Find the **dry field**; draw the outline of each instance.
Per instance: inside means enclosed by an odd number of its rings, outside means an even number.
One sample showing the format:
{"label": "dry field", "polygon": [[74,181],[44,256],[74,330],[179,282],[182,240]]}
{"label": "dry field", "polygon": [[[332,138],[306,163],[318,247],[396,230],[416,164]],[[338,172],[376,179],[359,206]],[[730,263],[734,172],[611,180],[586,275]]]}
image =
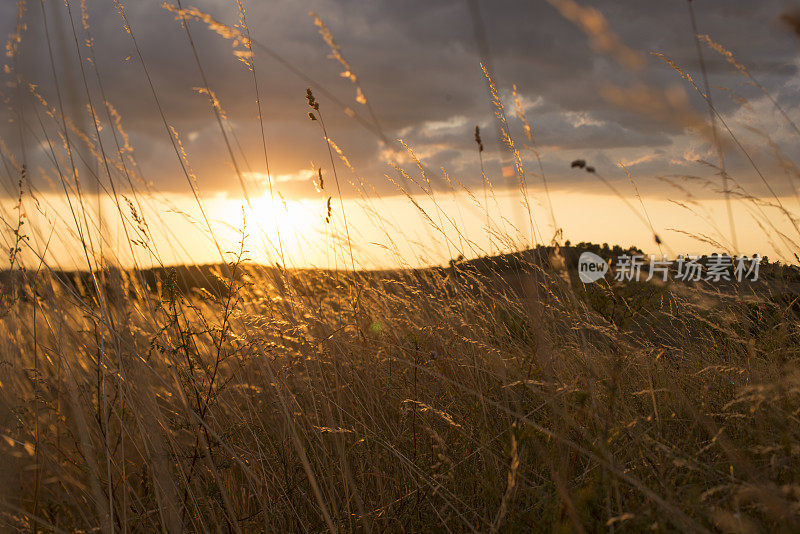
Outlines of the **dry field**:
{"label": "dry field", "polygon": [[[567,282],[571,273],[530,266],[501,275],[463,269],[362,274],[285,272],[234,264],[217,272],[216,294],[201,288],[183,292],[173,271],[160,272],[157,291],[138,292],[134,273],[119,274],[101,302],[80,284],[59,284],[44,274],[32,280],[5,305],[2,321],[2,405],[4,525],[15,529],[106,530],[420,530],[433,527],[451,530],[586,529],[659,530],[790,531],[797,528],[800,493],[798,330],[796,304],[762,293],[711,297],[643,284],[634,291],[608,284],[592,294]],[[212,268],[197,276],[214,277]]]}

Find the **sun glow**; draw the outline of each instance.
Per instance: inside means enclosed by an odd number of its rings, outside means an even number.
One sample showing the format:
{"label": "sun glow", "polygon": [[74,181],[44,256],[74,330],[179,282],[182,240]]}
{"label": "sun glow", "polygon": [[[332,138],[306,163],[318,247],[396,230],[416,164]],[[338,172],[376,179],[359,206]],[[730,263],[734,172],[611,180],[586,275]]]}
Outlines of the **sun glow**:
{"label": "sun glow", "polygon": [[278,195],[272,196],[268,193],[252,200],[249,204],[229,198],[221,205],[217,204],[221,221],[230,229],[241,233],[242,226],[247,237],[247,246],[253,259],[259,261],[275,261],[282,256],[293,261],[300,259],[313,262],[325,233],[325,207],[321,200],[304,199],[298,200],[285,199]]}

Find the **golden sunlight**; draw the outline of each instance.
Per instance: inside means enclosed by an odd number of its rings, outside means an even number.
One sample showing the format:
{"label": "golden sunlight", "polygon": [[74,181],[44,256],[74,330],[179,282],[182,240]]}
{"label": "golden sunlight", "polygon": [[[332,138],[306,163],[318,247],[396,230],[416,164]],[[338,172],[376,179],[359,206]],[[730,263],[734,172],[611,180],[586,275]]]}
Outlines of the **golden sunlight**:
{"label": "golden sunlight", "polygon": [[325,207],[322,200],[303,199],[297,200],[283,198],[278,195],[272,196],[266,193],[243,204],[241,199],[227,197],[214,203],[214,209],[217,221],[223,223],[239,235],[244,228],[252,259],[260,261],[270,261],[282,256],[288,259],[302,257],[312,261],[315,256],[313,251],[319,248],[325,234]]}

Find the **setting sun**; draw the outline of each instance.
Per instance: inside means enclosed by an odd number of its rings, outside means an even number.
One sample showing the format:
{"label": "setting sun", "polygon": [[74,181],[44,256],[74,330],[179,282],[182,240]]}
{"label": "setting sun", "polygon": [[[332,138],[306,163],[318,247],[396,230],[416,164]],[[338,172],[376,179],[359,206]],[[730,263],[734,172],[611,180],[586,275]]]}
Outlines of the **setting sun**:
{"label": "setting sun", "polygon": [[230,199],[224,201],[224,210],[230,214],[232,224],[238,214],[240,227],[243,212],[247,231],[256,247],[264,247],[259,252],[269,252],[269,256],[261,260],[275,259],[280,246],[284,246],[284,254],[291,258],[298,258],[318,247],[324,238],[325,224],[325,207],[321,200],[317,201],[308,199],[290,200],[274,197],[265,194],[253,199],[249,205]]}

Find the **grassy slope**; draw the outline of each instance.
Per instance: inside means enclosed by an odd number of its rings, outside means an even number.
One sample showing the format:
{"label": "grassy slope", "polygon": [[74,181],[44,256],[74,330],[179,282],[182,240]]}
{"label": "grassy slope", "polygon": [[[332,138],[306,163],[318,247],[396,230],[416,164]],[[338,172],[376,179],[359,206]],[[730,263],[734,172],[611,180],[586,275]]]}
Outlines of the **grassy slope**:
{"label": "grassy slope", "polygon": [[[0,327],[5,338],[0,369],[3,452],[16,460],[3,464],[7,500],[21,511],[3,517],[6,526],[25,527],[22,509],[66,530],[113,522],[147,530],[171,525],[200,531],[221,524],[253,531],[268,523],[272,529],[417,529],[436,524],[456,530],[599,528],[612,523],[629,529],[791,529],[798,519],[798,429],[797,316],[790,304],[765,292],[715,294],[652,286],[570,285],[570,272],[540,268],[522,256],[515,269],[469,268],[373,273],[358,276],[321,272],[291,273],[233,264],[218,277],[219,292],[182,292],[179,280],[163,274],[155,292],[111,291],[106,313],[62,288],[46,292],[43,276],[38,283],[39,300],[8,297]],[[107,331],[93,327],[105,317],[114,325]],[[115,284],[136,283],[119,276]]]}

